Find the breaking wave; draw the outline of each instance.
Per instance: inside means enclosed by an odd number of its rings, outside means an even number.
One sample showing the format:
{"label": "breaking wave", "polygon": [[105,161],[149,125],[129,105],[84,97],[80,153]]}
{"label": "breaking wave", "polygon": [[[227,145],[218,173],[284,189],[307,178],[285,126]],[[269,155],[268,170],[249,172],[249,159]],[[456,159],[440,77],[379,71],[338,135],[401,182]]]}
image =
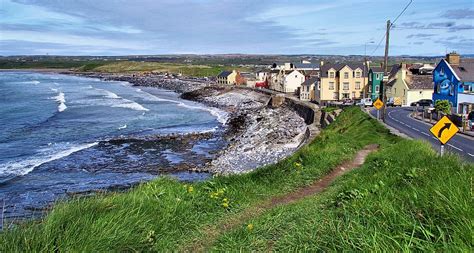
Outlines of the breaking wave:
{"label": "breaking wave", "polygon": [[58,104],[58,112],[62,112],[67,109],[65,95],[63,92],[56,90],[58,89],[52,88],[51,89],[53,92],[58,92],[58,93],[59,94],[51,99],[55,99]]}
{"label": "breaking wave", "polygon": [[156,101],[169,102],[173,103],[180,107],[197,110],[208,111],[209,113],[217,118],[217,121],[224,125],[226,124],[229,117],[227,113],[219,109],[204,106],[187,104],[182,102],[170,99],[161,98],[147,92],[145,92],[140,89],[136,89],[136,91],[144,95],[143,96],[143,97],[152,101]]}
{"label": "breaking wave", "polygon": [[17,176],[25,175],[43,164],[65,157],[70,155],[81,150],[89,148],[94,146],[98,144],[98,142],[93,142],[95,143],[90,143],[73,146],[71,146],[61,150],[59,150],[52,148],[44,150],[38,156],[23,160],[19,161],[15,161],[9,162],[5,164],[0,164],[0,177],[8,177],[12,175]]}

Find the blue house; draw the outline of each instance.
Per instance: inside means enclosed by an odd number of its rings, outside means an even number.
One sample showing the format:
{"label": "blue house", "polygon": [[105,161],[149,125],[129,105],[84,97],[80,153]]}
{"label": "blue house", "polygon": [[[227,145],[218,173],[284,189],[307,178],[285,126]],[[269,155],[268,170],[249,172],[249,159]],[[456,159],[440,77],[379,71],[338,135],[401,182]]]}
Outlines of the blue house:
{"label": "blue house", "polygon": [[463,114],[467,114],[474,110],[474,59],[464,59],[462,62],[458,53],[451,53],[446,56],[446,59],[441,60],[433,71],[433,81],[434,85],[433,100],[435,104],[437,100],[447,100],[452,104],[452,113]]}

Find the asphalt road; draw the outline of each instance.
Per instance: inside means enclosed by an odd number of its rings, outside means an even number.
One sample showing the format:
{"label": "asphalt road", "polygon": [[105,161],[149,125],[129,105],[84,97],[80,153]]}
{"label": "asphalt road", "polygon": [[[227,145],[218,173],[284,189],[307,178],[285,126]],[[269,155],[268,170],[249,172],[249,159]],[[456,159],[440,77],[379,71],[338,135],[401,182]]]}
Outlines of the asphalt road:
{"label": "asphalt road", "polygon": [[[413,111],[413,107],[404,107],[400,108],[387,108],[386,124],[415,139],[422,139],[428,141],[433,147],[433,148],[439,152],[441,143],[435,138],[429,130],[432,126],[431,124],[425,123],[410,117],[410,113]],[[458,154],[470,162],[474,162],[474,138],[467,136],[458,133],[445,144],[445,152],[452,152]],[[375,116],[377,115],[376,109],[371,109],[371,114]]]}

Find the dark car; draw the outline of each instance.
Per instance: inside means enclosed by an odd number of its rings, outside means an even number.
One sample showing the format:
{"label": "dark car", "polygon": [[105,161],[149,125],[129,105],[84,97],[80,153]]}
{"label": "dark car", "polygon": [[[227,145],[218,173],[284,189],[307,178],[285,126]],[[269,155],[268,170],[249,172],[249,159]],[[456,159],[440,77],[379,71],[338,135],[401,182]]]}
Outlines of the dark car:
{"label": "dark car", "polygon": [[429,107],[433,106],[433,101],[430,99],[422,99],[416,102],[413,102],[409,105],[414,106],[424,106],[422,107],[429,106]]}

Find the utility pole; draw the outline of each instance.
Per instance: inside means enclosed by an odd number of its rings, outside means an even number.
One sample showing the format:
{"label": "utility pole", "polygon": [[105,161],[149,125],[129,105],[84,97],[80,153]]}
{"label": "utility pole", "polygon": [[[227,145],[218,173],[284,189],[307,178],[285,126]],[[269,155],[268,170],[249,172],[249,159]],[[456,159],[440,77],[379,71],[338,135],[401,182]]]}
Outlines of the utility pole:
{"label": "utility pole", "polygon": [[[389,36],[390,32],[391,24],[390,20],[387,21],[386,40],[385,48],[384,65],[384,74],[383,78],[385,79],[387,75],[388,71],[388,63],[389,43]],[[387,99],[386,92],[386,84],[384,79],[381,83],[383,85],[382,86],[380,90],[382,91],[381,98],[383,102],[382,113],[381,117],[383,122],[385,122],[386,108]]]}

